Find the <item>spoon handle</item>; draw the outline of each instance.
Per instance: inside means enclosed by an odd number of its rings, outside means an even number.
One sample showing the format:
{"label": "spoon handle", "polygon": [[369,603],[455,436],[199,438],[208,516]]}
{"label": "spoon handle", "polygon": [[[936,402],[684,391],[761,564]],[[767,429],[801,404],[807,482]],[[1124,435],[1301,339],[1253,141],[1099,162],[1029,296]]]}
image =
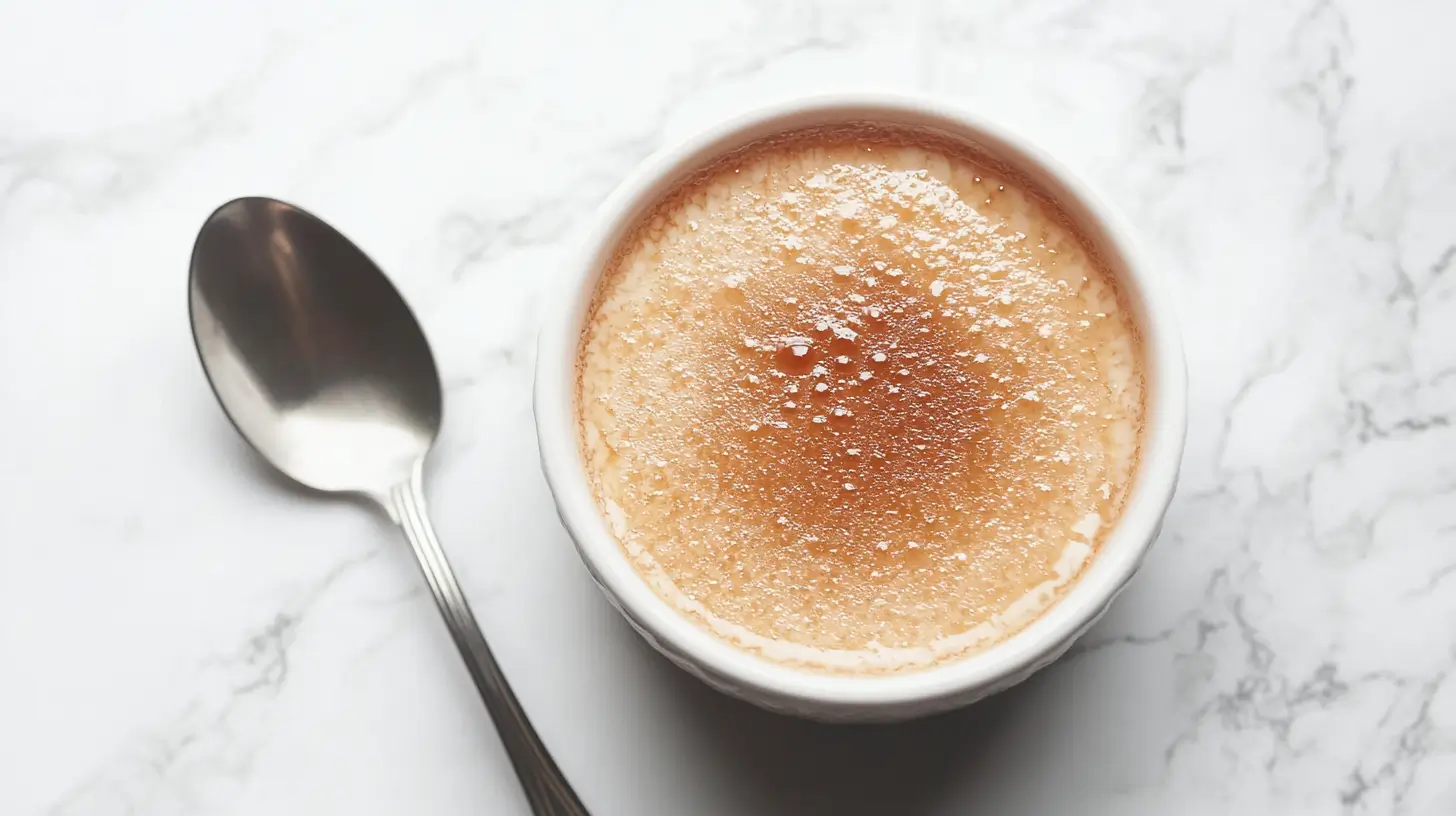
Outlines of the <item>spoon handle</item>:
{"label": "spoon handle", "polygon": [[412,546],[442,614],[503,742],[534,813],[540,816],[589,816],[587,811],[541,741],[495,660],[464,596],[428,519],[423,491],[421,466],[416,465],[411,479],[391,490],[388,503],[390,512]]}

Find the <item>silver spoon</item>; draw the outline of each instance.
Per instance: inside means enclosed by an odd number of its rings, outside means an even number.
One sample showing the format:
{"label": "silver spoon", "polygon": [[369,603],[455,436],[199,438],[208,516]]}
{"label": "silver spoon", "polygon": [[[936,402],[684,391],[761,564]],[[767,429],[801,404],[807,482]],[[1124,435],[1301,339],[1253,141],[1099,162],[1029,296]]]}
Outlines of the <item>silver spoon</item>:
{"label": "silver spoon", "polygon": [[241,198],[223,205],[203,224],[192,253],[189,284],[192,330],[203,368],[221,405],[242,436],[278,470],[305,486],[327,492],[361,495],[378,503],[402,529],[413,548],[443,616],[497,728],[534,812],[562,816],[588,813],[536,734],[492,655],[427,518],[421,468],[442,423],[442,389],[431,350],[410,309],[379,268],[338,231],[301,209],[267,198]]}

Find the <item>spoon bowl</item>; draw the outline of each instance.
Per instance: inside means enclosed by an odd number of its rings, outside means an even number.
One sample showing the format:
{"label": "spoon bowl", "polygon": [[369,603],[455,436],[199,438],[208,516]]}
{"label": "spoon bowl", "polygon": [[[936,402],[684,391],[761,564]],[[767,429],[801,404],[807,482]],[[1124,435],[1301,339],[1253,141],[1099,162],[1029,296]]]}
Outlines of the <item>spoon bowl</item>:
{"label": "spoon bowl", "polygon": [[272,199],[243,197],[215,210],[196,240],[191,263],[190,308],[194,334],[206,374],[224,410],[245,439],[282,472],[306,486],[325,491],[361,493],[380,498],[409,477],[411,468],[427,454],[441,427],[442,411],[440,380],[430,347],[407,304],[380,269],[348,239],[308,212]]}
{"label": "spoon bowl", "polygon": [[410,309],[382,271],[349,240],[320,219],[292,205],[266,198],[241,198],[223,205],[207,219],[194,245],[189,282],[192,329],[202,366],[222,407],[244,438],[280,471],[303,485],[322,491],[364,495],[376,501],[400,527],[413,548],[435,600],[507,750],[534,813],[556,816],[585,816],[586,811],[539,738],[492,655],[429,522],[423,486],[423,464],[441,427],[443,398],[438,372],[426,338]]}

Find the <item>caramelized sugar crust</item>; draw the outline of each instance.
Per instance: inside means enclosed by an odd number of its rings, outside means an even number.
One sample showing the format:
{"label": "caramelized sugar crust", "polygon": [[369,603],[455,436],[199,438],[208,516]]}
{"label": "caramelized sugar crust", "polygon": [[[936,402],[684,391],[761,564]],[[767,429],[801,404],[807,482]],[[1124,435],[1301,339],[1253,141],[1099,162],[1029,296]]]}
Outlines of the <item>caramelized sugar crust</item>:
{"label": "caramelized sugar crust", "polygon": [[578,357],[581,446],[599,503],[634,565],[666,600],[725,639],[776,660],[825,670],[867,672],[921,667],[994,644],[1040,615],[1073,581],[1118,513],[1135,467],[1143,407],[1142,367],[1136,330],[1104,266],[1057,209],[1012,175],[953,142],[921,132],[855,126],[801,133],[736,152],[692,179],[659,204],[622,245],[597,292]]}

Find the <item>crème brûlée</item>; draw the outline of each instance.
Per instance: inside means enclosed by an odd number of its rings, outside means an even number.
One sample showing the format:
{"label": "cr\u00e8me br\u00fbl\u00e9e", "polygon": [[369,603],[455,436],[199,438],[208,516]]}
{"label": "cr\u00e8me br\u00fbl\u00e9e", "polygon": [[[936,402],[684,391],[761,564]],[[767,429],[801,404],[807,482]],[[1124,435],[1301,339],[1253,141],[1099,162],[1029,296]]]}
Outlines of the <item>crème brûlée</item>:
{"label": "cr\u00e8me br\u00fbl\u00e9e", "polygon": [[935,133],[865,125],[805,131],[748,146],[687,179],[647,213],[624,241],[600,281],[578,352],[578,413],[582,456],[602,513],[630,561],[662,600],[722,639],[774,661],[826,672],[875,673],[923,668],[989,647],[1017,632],[1054,605],[1089,563],[1118,516],[1134,477],[1143,423],[1143,364],[1137,327],[1108,269],[1056,204],[996,162]]}

